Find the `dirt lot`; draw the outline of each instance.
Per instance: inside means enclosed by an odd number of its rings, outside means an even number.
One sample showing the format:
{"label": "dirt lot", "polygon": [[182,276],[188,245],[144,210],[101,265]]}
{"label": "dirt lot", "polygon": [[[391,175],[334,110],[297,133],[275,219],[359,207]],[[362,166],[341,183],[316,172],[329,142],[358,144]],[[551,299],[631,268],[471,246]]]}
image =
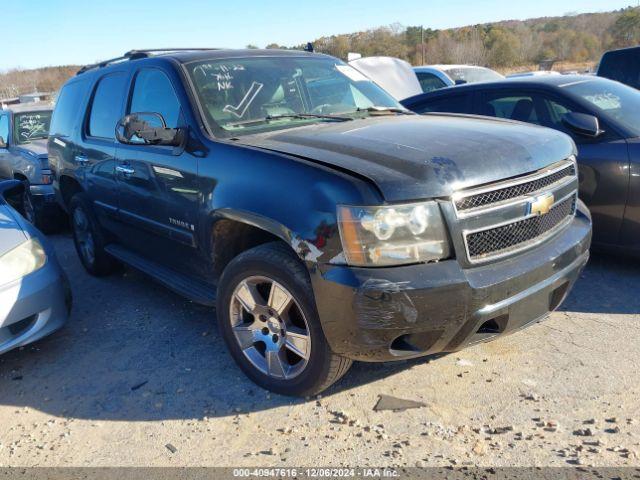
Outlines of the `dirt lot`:
{"label": "dirt lot", "polygon": [[[135,466],[139,465],[310,466],[480,465],[487,466],[640,465],[640,262],[595,255],[566,304],[548,320],[515,335],[449,356],[392,364],[356,364],[345,379],[319,399],[297,400],[268,394],[245,379],[229,357],[214,325],[214,312],[189,303],[133,271],[103,279],[91,278],[82,270],[68,236],[52,237],[75,291],[74,311],[67,327],[50,338],[0,358],[0,466]],[[424,407],[398,412],[372,410],[381,393],[425,403]]]}

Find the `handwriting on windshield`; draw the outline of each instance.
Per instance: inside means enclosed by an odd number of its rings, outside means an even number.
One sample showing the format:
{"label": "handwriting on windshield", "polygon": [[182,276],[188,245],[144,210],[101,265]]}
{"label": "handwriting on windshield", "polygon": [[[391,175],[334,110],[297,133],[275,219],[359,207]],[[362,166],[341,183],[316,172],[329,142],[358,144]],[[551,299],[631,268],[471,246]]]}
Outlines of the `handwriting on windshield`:
{"label": "handwriting on windshield", "polygon": [[264,85],[260,83],[254,81],[249,89],[243,98],[237,106],[227,105],[223,108],[223,111],[234,115],[239,118],[242,118],[251,104],[255,99],[258,94]]}
{"label": "handwriting on windshield", "polygon": [[47,117],[37,114],[31,115],[21,115],[18,124],[19,137],[24,140],[29,140],[33,138],[42,137],[48,135],[47,126]]}
{"label": "handwriting on windshield", "polygon": [[229,90],[234,88],[234,79],[233,72],[240,71],[245,71],[245,66],[237,64],[227,64],[217,65],[205,64],[196,67],[195,72],[206,79],[213,79],[218,91],[222,91]]}

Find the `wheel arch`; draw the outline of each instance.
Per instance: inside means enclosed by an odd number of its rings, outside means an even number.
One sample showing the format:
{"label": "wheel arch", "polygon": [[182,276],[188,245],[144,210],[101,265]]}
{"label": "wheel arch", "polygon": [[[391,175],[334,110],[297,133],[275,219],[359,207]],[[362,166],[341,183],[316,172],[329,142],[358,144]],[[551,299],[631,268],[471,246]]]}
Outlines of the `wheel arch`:
{"label": "wheel arch", "polygon": [[290,229],[274,220],[251,212],[227,208],[216,210],[210,218],[209,228],[205,229],[208,235],[207,239],[215,276],[219,277],[224,269],[233,258],[245,251],[262,244],[272,242],[279,242],[287,246],[290,251],[304,263],[317,260],[309,255],[310,249],[308,243]]}
{"label": "wheel arch", "polygon": [[85,191],[78,180],[71,176],[67,175],[61,175],[58,182],[64,209],[68,211],[68,210],[72,197],[76,194]]}

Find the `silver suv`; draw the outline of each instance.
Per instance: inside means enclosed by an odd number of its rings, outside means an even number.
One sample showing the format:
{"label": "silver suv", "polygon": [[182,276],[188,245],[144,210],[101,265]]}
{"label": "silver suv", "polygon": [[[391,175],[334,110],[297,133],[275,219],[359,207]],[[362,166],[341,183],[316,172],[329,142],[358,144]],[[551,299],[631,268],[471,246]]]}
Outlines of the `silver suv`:
{"label": "silver suv", "polygon": [[47,104],[35,103],[33,104],[12,106],[4,110],[0,110],[0,179],[16,179],[25,183],[25,214],[27,219],[45,233],[53,231],[59,226],[62,220],[62,212],[57,205],[52,187],[52,179],[49,167],[46,144],[53,107]]}

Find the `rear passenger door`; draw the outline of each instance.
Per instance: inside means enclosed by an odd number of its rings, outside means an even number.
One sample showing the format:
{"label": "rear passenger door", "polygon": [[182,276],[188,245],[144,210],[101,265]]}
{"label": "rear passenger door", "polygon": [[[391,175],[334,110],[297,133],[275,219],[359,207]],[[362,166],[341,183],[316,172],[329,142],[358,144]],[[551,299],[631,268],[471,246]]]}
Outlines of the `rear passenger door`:
{"label": "rear passenger door", "polygon": [[74,156],[74,162],[76,166],[76,178],[84,178],[87,194],[94,205],[96,213],[104,227],[111,231],[115,231],[118,205],[118,196],[115,174],[115,155],[116,151],[115,128],[123,113],[129,74],[125,71],[115,71],[102,76],[95,85],[89,102],[84,121],[82,140]]}
{"label": "rear passenger door", "polygon": [[[116,172],[119,194],[119,212],[122,223],[122,238],[126,239],[127,245],[138,253],[155,261],[161,260],[165,265],[178,270],[190,269],[197,251],[195,233],[197,229],[200,196],[197,172],[197,158],[177,147],[154,145],[132,145],[118,144]],[[179,83],[171,80],[172,73],[158,67],[143,67],[135,71],[126,114],[148,112],[159,113],[164,119],[168,128],[185,127],[181,104],[175,90]]]}

